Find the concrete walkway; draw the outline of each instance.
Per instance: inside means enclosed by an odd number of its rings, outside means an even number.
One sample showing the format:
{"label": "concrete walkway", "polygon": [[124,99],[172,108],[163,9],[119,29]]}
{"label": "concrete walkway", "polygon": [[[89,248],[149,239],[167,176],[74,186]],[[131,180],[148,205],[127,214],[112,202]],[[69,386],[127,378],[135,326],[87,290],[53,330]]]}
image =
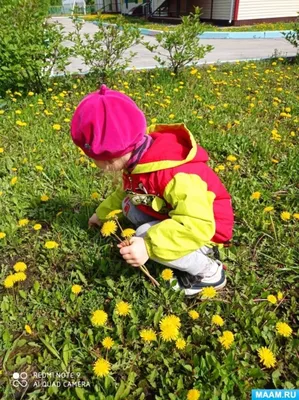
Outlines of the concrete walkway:
{"label": "concrete walkway", "polygon": [[[292,56],[296,54],[296,49],[284,39],[201,39],[200,42],[204,45],[210,44],[215,48],[208,54],[204,59],[200,60],[199,64],[225,62],[232,62],[238,60],[252,60],[268,58],[274,55],[279,56]],[[130,67],[134,67],[138,69],[153,68],[159,64],[153,58],[153,54],[141,45],[132,46],[130,50],[138,54],[132,60]],[[81,60],[72,58],[71,63],[66,69],[71,72],[87,72],[88,69]],[[67,17],[56,17],[52,18],[53,23],[58,22],[63,25],[65,32],[69,32],[73,30],[73,25],[71,19]],[[90,22],[86,22],[82,30],[83,33],[94,34],[97,30],[97,26]],[[145,36],[144,39],[152,44],[156,44],[155,38],[151,36]],[[67,47],[71,43],[66,43]]]}

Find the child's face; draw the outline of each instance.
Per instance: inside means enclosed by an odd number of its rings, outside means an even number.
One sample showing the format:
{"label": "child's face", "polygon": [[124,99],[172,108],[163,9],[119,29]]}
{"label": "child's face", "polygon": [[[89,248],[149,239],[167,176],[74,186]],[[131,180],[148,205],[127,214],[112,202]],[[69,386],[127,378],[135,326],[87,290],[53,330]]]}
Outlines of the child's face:
{"label": "child's face", "polygon": [[104,161],[100,160],[94,160],[94,162],[97,166],[99,168],[107,172],[116,171],[120,171],[124,169],[131,156],[131,152],[121,157],[108,160]]}

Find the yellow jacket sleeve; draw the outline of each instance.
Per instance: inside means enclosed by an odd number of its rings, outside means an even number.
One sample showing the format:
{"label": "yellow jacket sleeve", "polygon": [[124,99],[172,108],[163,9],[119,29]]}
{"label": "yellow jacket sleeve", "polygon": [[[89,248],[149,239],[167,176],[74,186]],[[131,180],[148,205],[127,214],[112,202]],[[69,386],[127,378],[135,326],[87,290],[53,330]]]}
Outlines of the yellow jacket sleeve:
{"label": "yellow jacket sleeve", "polygon": [[173,208],[169,214],[170,218],[162,221],[149,229],[145,238],[146,245],[150,258],[158,258],[165,261],[171,261],[182,257],[193,251],[194,251],[205,245],[211,243],[211,239],[215,233],[215,223],[213,209],[214,193],[207,190],[207,183],[202,180],[198,175],[192,174],[178,173],[167,185],[164,192],[164,198]]}
{"label": "yellow jacket sleeve", "polygon": [[122,186],[120,186],[110,195],[100,204],[96,210],[96,215],[98,216],[99,220],[103,221],[105,220],[108,213],[114,210],[123,208],[122,207],[122,202],[125,197],[126,197],[126,193],[122,188]]}

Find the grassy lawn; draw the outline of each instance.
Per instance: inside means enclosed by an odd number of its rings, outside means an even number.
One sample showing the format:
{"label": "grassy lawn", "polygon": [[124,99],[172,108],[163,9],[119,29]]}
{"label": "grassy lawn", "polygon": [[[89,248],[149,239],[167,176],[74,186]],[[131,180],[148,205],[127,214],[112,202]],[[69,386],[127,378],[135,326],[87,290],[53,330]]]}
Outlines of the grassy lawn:
{"label": "grassy lawn", "polygon": [[[298,327],[298,262],[295,258],[298,245],[298,203],[299,65],[277,59],[269,62],[243,63],[185,70],[178,78],[166,71],[132,72],[116,77],[109,85],[130,95],[145,112],[149,123],[185,122],[199,142],[209,152],[211,165],[219,175],[232,195],[236,222],[232,246],[221,253],[227,268],[228,286],[214,297],[187,299],[171,289],[161,276],[163,268],[153,262],[146,265],[162,286],[155,289],[144,276],[123,262],[112,239],[102,237],[97,229],[87,229],[87,222],[97,206],[113,189],[120,179],[119,175],[105,175],[75,147],[70,138],[69,123],[76,105],[85,94],[96,89],[96,84],[85,76],[64,82],[53,82],[46,95],[10,93],[0,103],[0,248],[1,255],[0,294],[1,313],[0,336],[0,398],[9,400],[27,390],[26,399],[186,399],[189,390],[198,389],[205,400],[249,399],[252,388],[299,388]],[[164,341],[160,334],[159,321],[172,313],[180,319],[180,337],[186,341],[185,348],[174,341]],[[24,262],[28,269],[10,289],[5,280],[17,262]],[[102,357],[111,363],[110,373],[100,378],[93,371],[93,364]],[[27,372],[30,388],[13,387],[11,377],[14,372]],[[109,318],[103,326],[95,326],[90,318],[96,310],[104,310]],[[153,329],[157,335],[154,341],[146,342],[139,336],[142,329]],[[127,316],[118,315],[116,307],[120,301],[128,302],[132,308]],[[224,346],[220,340],[225,330],[234,334],[234,342]],[[263,347],[270,349],[276,359],[268,355],[262,363],[258,351]],[[111,337],[115,343],[111,349],[105,348],[104,337]],[[81,292],[76,294],[71,291],[74,284],[81,286]],[[221,316],[224,323],[215,324],[215,315]],[[286,322],[293,331],[289,336],[290,331],[278,322]],[[42,372],[50,374],[43,380],[36,375]],[[190,393],[188,399],[197,399],[195,391]],[[24,269],[24,264],[18,264],[15,269]]]}
{"label": "grassy lawn", "polygon": [[[206,23],[203,23],[205,31],[247,31],[249,32],[254,31],[270,31],[293,30],[294,23],[281,23],[262,23],[248,26],[234,27],[235,26],[227,27],[221,27]],[[157,30],[163,30],[174,29],[175,25],[156,23],[150,22],[142,18],[126,16],[123,16],[124,20],[128,23],[136,25],[142,28]],[[101,17],[102,20],[113,23],[118,16],[118,14],[102,14]],[[87,21],[93,21],[98,20],[99,17],[96,15],[87,15],[81,17]]]}

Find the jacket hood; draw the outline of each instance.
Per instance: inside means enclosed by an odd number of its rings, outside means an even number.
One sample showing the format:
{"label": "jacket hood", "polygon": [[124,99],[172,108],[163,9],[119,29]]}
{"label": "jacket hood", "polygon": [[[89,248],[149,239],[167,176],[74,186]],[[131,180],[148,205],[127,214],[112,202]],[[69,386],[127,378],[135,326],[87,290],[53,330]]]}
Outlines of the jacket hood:
{"label": "jacket hood", "polygon": [[140,160],[137,166],[133,169],[132,174],[148,173],[164,169],[172,168],[189,162],[208,162],[208,154],[203,148],[197,145],[194,137],[184,124],[160,124],[148,126],[148,132],[154,140],[153,143]]}

